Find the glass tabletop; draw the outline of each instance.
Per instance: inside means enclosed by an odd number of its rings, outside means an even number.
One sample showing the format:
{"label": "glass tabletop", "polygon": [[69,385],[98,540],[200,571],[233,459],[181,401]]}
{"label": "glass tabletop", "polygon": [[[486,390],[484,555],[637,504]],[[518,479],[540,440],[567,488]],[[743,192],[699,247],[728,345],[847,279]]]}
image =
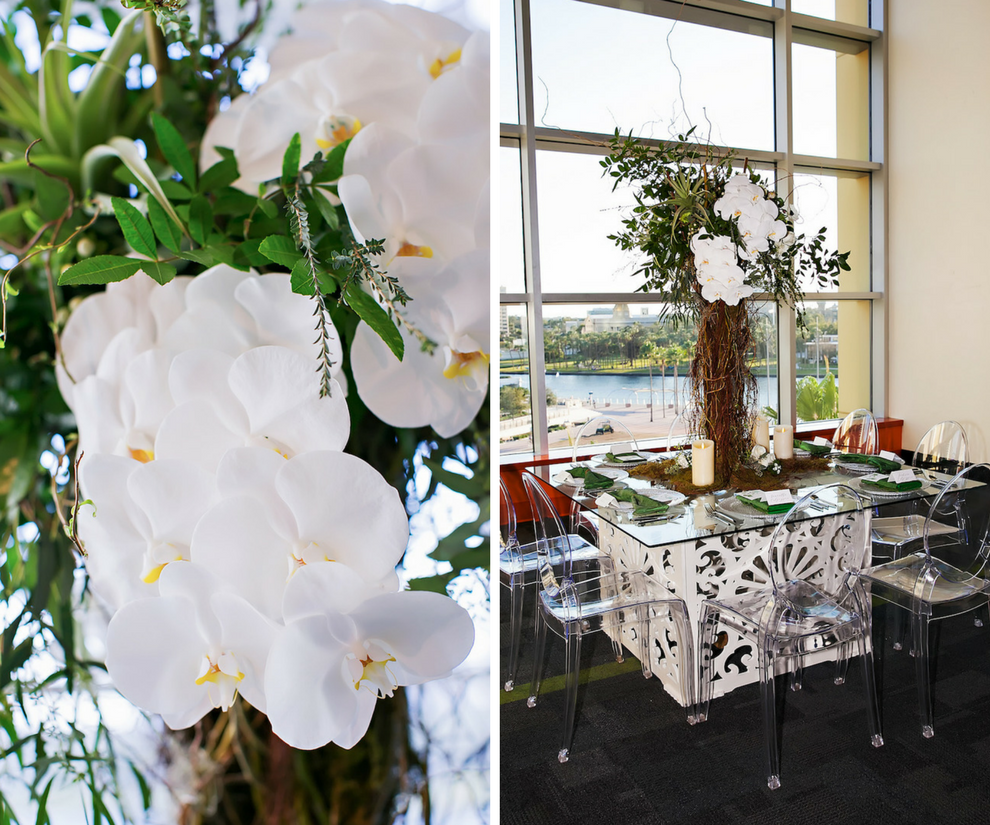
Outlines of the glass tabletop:
{"label": "glass tabletop", "polygon": [[[526,469],[585,509],[596,512],[599,518],[620,529],[646,546],[653,547],[747,530],[765,528],[768,535],[782,515],[770,516],[744,504],[735,497],[736,489],[718,490],[708,494],[688,496],[683,502],[672,506],[662,515],[637,518],[629,508],[596,504],[602,493],[627,488],[644,495],[656,496],[658,490],[665,489],[662,483],[606,470],[601,474],[618,476],[608,490],[586,491],[582,482],[569,480],[566,474],[573,467],[590,467],[599,472],[603,469],[592,460]],[[934,497],[951,476],[928,471],[934,483],[899,494],[879,493],[872,495],[858,483],[858,477],[832,470],[810,472],[791,480],[789,488],[795,500],[809,492],[838,483],[847,484],[861,495],[865,507],[878,507],[881,513],[895,505],[918,498]],[[834,489],[823,491],[805,510],[805,518],[823,517],[855,508],[852,497]],[[966,480],[964,487],[980,485]]]}

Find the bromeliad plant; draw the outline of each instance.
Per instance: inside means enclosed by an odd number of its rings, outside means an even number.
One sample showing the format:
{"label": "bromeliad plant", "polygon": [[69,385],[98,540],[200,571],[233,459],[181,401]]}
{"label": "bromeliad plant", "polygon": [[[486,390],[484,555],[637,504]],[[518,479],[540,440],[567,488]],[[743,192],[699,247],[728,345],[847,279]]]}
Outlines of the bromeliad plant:
{"label": "bromeliad plant", "polygon": [[616,131],[601,165],[615,184],[633,186],[636,205],[623,221],[623,230],[608,237],[623,250],[646,253],[635,274],[645,279],[641,291],[661,291],[668,299],[663,314],[675,321],[690,320],[698,324],[698,338],[691,369],[692,389],[700,415],[699,430],[716,442],[716,485],[728,483],[732,469],[749,458],[752,417],[755,413],[756,382],[745,361],[753,343],[749,299],[759,293],[770,301],[796,308],[798,324],[804,324],[800,306],[801,284],[811,281],[821,290],[837,285],[840,271],[848,270],[848,254],[825,251],[825,228],[810,237],[795,232],[795,210],[744,163],[743,172],[734,172],[732,154],[690,143],[694,129],[675,140],[652,147]]}

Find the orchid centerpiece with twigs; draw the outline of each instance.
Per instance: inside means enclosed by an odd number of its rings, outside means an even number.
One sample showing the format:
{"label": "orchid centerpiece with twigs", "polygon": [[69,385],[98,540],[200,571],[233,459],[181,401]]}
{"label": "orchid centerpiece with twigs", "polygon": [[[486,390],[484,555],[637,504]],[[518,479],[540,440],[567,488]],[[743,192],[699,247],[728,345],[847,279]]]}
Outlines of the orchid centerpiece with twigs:
{"label": "orchid centerpiece with twigs", "polygon": [[633,187],[636,206],[622,221],[622,230],[608,237],[621,249],[645,254],[634,275],[644,278],[640,291],[662,292],[668,299],[660,320],[693,321],[699,326],[698,341],[690,375],[699,416],[698,430],[716,442],[716,484],[728,483],[733,468],[746,461],[750,451],[750,420],[756,405],[756,381],[745,362],[752,345],[752,298],[795,308],[799,327],[803,325],[800,284],[811,282],[820,290],[837,286],[840,272],[849,270],[848,253],[831,252],[825,249],[825,227],[813,235],[798,234],[796,209],[745,163],[741,170],[734,169],[732,151],[691,143],[693,128],[674,141],[651,145],[616,132],[601,165],[617,186]]}

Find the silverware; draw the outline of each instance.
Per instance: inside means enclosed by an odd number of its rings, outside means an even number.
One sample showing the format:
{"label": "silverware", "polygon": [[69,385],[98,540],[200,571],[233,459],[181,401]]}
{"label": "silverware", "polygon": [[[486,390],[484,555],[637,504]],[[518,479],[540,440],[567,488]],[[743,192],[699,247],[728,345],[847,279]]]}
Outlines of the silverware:
{"label": "silverware", "polygon": [[732,526],[737,526],[740,522],[734,518],[717,510],[710,504],[706,504],[705,507],[706,513],[711,517],[721,521],[726,524]]}
{"label": "silverware", "polygon": [[663,514],[658,515],[635,517],[633,517],[633,522],[638,525],[643,525],[657,523],[671,520],[674,516]]}

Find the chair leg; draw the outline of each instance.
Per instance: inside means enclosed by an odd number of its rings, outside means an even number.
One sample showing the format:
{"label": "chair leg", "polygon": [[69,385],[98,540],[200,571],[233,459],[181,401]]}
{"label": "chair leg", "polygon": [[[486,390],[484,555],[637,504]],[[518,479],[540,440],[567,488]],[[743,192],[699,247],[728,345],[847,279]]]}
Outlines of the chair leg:
{"label": "chair leg", "polygon": [[536,634],[534,646],[534,669],[530,695],[527,700],[527,706],[531,708],[536,705],[542,678],[542,672],[547,632],[547,627],[538,602],[536,613]]}
{"label": "chair leg", "polygon": [[846,643],[840,643],[837,647],[837,655],[834,682],[835,685],[841,685],[845,683],[848,668],[849,656],[849,645]]}
{"label": "chair leg", "polygon": [[637,609],[638,617],[636,624],[637,641],[639,649],[638,653],[644,678],[650,679],[653,675],[651,664],[651,654],[652,632],[650,610],[650,605],[642,605]]}
{"label": "chair leg", "polygon": [[923,737],[930,738],[934,736],[932,696],[931,686],[929,628],[928,617],[920,613],[915,613],[913,618],[914,636],[914,647],[916,659],[916,676],[918,684],[919,698]]}
{"label": "chair leg", "polygon": [[670,615],[676,629],[678,644],[676,661],[679,671],[681,692],[687,708],[687,722],[692,725],[701,720],[698,710],[697,673],[694,657],[695,650],[690,618],[685,602],[677,601],[669,604]]}
{"label": "chair leg", "polygon": [[770,648],[772,641],[768,636],[760,642],[759,661],[761,684],[762,712],[766,749],[767,781],[769,789],[774,790],[780,788],[780,754],[778,740],[779,734],[777,726],[774,657]]}
{"label": "chair leg", "polygon": [[870,641],[868,637],[871,631],[871,626],[860,621],[859,629],[859,652],[863,665],[863,676],[867,694],[868,712],[868,718],[872,747],[879,747],[883,745],[882,730],[873,656]]}
{"label": "chair leg", "polygon": [[801,658],[797,656],[793,670],[789,673],[790,686],[790,690],[794,691],[798,691],[802,690],[803,684],[803,664]]}
{"label": "chair leg", "polygon": [[704,603],[699,624],[699,646],[700,668],[698,680],[698,705],[696,719],[699,723],[707,720],[709,716],[709,708],[713,690],[713,674],[712,661],[714,657],[714,648],[719,620],[719,611],[712,605]]}
{"label": "chair leg", "polygon": [[513,582],[510,586],[510,645],[507,680],[504,684],[504,690],[510,693],[513,689],[518,666],[525,588]]}
{"label": "chair leg", "polygon": [[580,665],[581,631],[579,622],[573,622],[565,625],[566,663],[566,699],[562,741],[562,745],[558,755],[558,761],[563,764],[569,760],[569,751],[573,735],[575,721]]}
{"label": "chair leg", "polygon": [[988,624],[990,624],[990,603],[987,603],[978,608],[974,616],[974,626],[979,627],[983,627]]}

